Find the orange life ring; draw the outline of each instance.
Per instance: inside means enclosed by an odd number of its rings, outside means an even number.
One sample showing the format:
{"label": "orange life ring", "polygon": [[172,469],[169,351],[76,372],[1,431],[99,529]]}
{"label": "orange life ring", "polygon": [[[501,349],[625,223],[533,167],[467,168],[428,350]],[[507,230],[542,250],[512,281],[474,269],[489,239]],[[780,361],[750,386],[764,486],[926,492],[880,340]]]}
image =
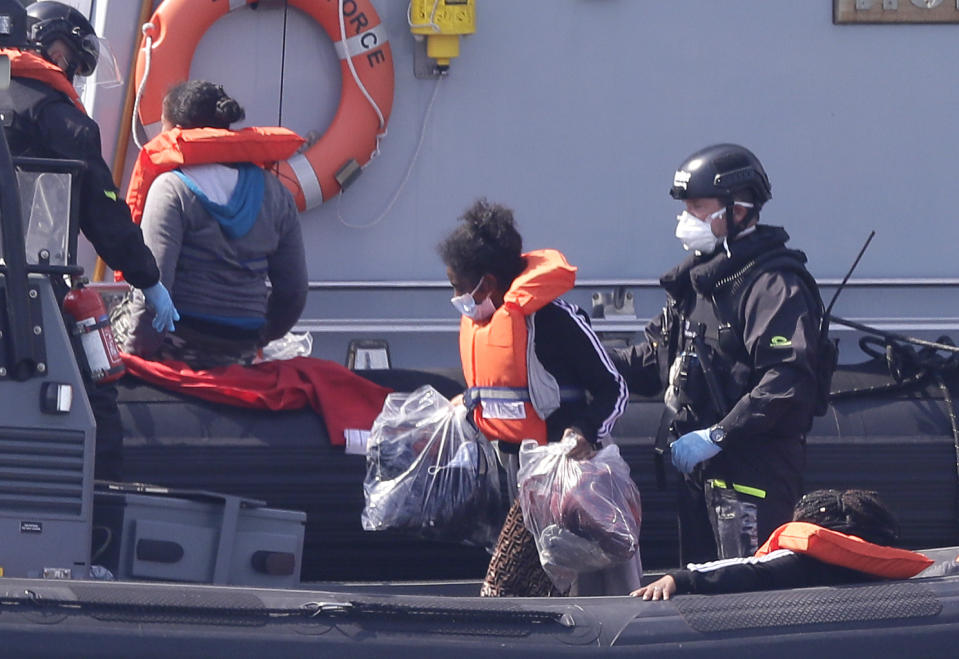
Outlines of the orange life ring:
{"label": "orange life ring", "polygon": [[[333,197],[342,187],[336,176],[342,170],[341,180],[348,184],[352,161],[361,167],[368,162],[377,148],[378,135],[384,132],[392,108],[394,85],[394,75],[392,55],[385,28],[369,0],[290,0],[290,4],[308,14],[322,26],[332,41],[340,59],[342,83],[339,107],[327,131],[304,153],[296,155],[279,165],[279,177],[293,194],[300,211],[312,208]],[[253,4],[257,0],[164,0],[144,29],[145,39],[138,53],[135,80],[139,89],[146,68],[147,48],[152,46],[150,70],[142,92],[139,108],[140,121],[147,127],[160,121],[163,96],[170,87],[189,78],[189,69],[196,47],[203,35],[217,20],[231,11]],[[382,121],[354,78],[350,63],[362,84],[380,111]],[[345,32],[345,44],[340,34]],[[340,10],[342,6],[342,30]]]}

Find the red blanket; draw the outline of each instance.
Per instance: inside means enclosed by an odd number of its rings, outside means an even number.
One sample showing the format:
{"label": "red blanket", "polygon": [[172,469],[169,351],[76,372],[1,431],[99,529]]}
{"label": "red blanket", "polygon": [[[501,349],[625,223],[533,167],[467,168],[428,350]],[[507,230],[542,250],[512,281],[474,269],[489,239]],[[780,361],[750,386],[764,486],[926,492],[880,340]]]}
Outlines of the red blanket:
{"label": "red blanket", "polygon": [[205,400],[238,406],[274,410],[298,409],[309,405],[323,417],[332,445],[345,445],[344,429],[369,430],[391,390],[369,381],[332,361],[306,357],[266,362],[248,367],[234,365],[195,372],[184,363],[175,361],[160,362],[147,360],[123,353],[124,364],[131,375],[166,389],[195,396]]}

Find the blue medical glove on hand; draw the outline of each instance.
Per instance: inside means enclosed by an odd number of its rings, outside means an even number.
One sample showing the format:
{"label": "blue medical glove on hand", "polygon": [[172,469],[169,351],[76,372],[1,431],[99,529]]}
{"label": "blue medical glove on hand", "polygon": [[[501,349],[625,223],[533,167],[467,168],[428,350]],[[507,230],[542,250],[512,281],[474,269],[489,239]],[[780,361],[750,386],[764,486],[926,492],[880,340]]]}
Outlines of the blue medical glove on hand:
{"label": "blue medical glove on hand", "polygon": [[141,289],[149,305],[153,308],[155,315],[151,325],[158,333],[171,332],[175,329],[174,321],[180,321],[180,316],[173,304],[172,299],[169,293],[162,283],[160,282],[150,287]]}
{"label": "blue medical glove on hand", "polygon": [[709,438],[709,429],[702,429],[685,434],[670,445],[672,464],[683,474],[689,474],[696,465],[717,455],[722,449]]}

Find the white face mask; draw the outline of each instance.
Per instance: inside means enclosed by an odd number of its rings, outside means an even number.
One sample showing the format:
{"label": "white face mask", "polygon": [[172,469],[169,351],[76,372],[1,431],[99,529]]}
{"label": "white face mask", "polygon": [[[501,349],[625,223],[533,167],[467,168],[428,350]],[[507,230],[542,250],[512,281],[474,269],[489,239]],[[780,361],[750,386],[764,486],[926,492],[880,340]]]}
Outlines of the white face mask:
{"label": "white face mask", "polygon": [[[726,208],[724,207],[712,213],[702,220],[686,211],[677,216],[678,224],[674,235],[682,241],[684,249],[702,254],[712,253],[723,238],[715,236],[712,232],[711,225],[712,221],[725,216]],[[733,201],[734,205],[749,209],[754,207],[753,203],[741,201]]]}
{"label": "white face mask", "polygon": [[686,250],[704,254],[712,253],[721,239],[712,233],[711,222],[714,218],[722,217],[726,209],[721,209],[709,215],[705,220],[701,220],[687,211],[683,211],[677,218],[678,223],[675,232],[676,237],[681,241]]}
{"label": "white face mask", "polygon": [[477,304],[473,296],[480,287],[483,281],[482,276],[476,286],[471,293],[461,295],[452,297],[450,301],[454,308],[463,315],[477,322],[481,322],[491,317],[495,311],[495,307],[489,295],[481,303]]}

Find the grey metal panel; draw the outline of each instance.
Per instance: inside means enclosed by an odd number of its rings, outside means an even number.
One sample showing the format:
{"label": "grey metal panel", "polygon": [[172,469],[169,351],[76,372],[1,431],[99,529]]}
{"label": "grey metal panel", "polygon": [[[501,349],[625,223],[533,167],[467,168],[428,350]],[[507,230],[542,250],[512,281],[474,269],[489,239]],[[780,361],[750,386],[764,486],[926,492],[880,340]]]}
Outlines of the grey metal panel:
{"label": "grey metal panel", "polygon": [[[388,340],[394,367],[459,369],[457,336],[459,317],[449,302],[451,287],[442,280],[396,280],[380,281],[315,281],[311,283],[307,304],[296,330],[314,333],[313,355],[343,363],[350,339],[381,339]],[[935,341],[944,334],[959,337],[959,279],[898,279],[854,278],[846,285],[833,310],[833,314],[886,331]],[[591,321],[600,338],[611,341],[641,340],[641,332],[650,318],[660,313],[666,296],[655,279],[582,279],[563,297],[591,314],[593,294],[608,294],[619,286],[633,294],[633,315],[612,315]],[[842,363],[855,363],[867,357],[856,346],[861,333],[834,322],[830,331],[840,342]],[[823,299],[829,303],[838,285],[839,279],[820,279]]]}
{"label": "grey metal panel", "polygon": [[[92,513],[92,489],[94,446],[94,420],[56,301],[47,277],[31,274],[29,283],[40,292],[46,356],[45,374],[20,383],[0,378],[0,394],[6,409],[15,412],[0,420],[0,535],[5,539],[0,554],[0,564],[6,576],[39,576],[46,567],[71,570],[73,578],[86,578],[90,560],[90,540]],[[66,414],[48,414],[41,410],[41,387],[48,382],[68,384],[73,388],[73,406]]]}

